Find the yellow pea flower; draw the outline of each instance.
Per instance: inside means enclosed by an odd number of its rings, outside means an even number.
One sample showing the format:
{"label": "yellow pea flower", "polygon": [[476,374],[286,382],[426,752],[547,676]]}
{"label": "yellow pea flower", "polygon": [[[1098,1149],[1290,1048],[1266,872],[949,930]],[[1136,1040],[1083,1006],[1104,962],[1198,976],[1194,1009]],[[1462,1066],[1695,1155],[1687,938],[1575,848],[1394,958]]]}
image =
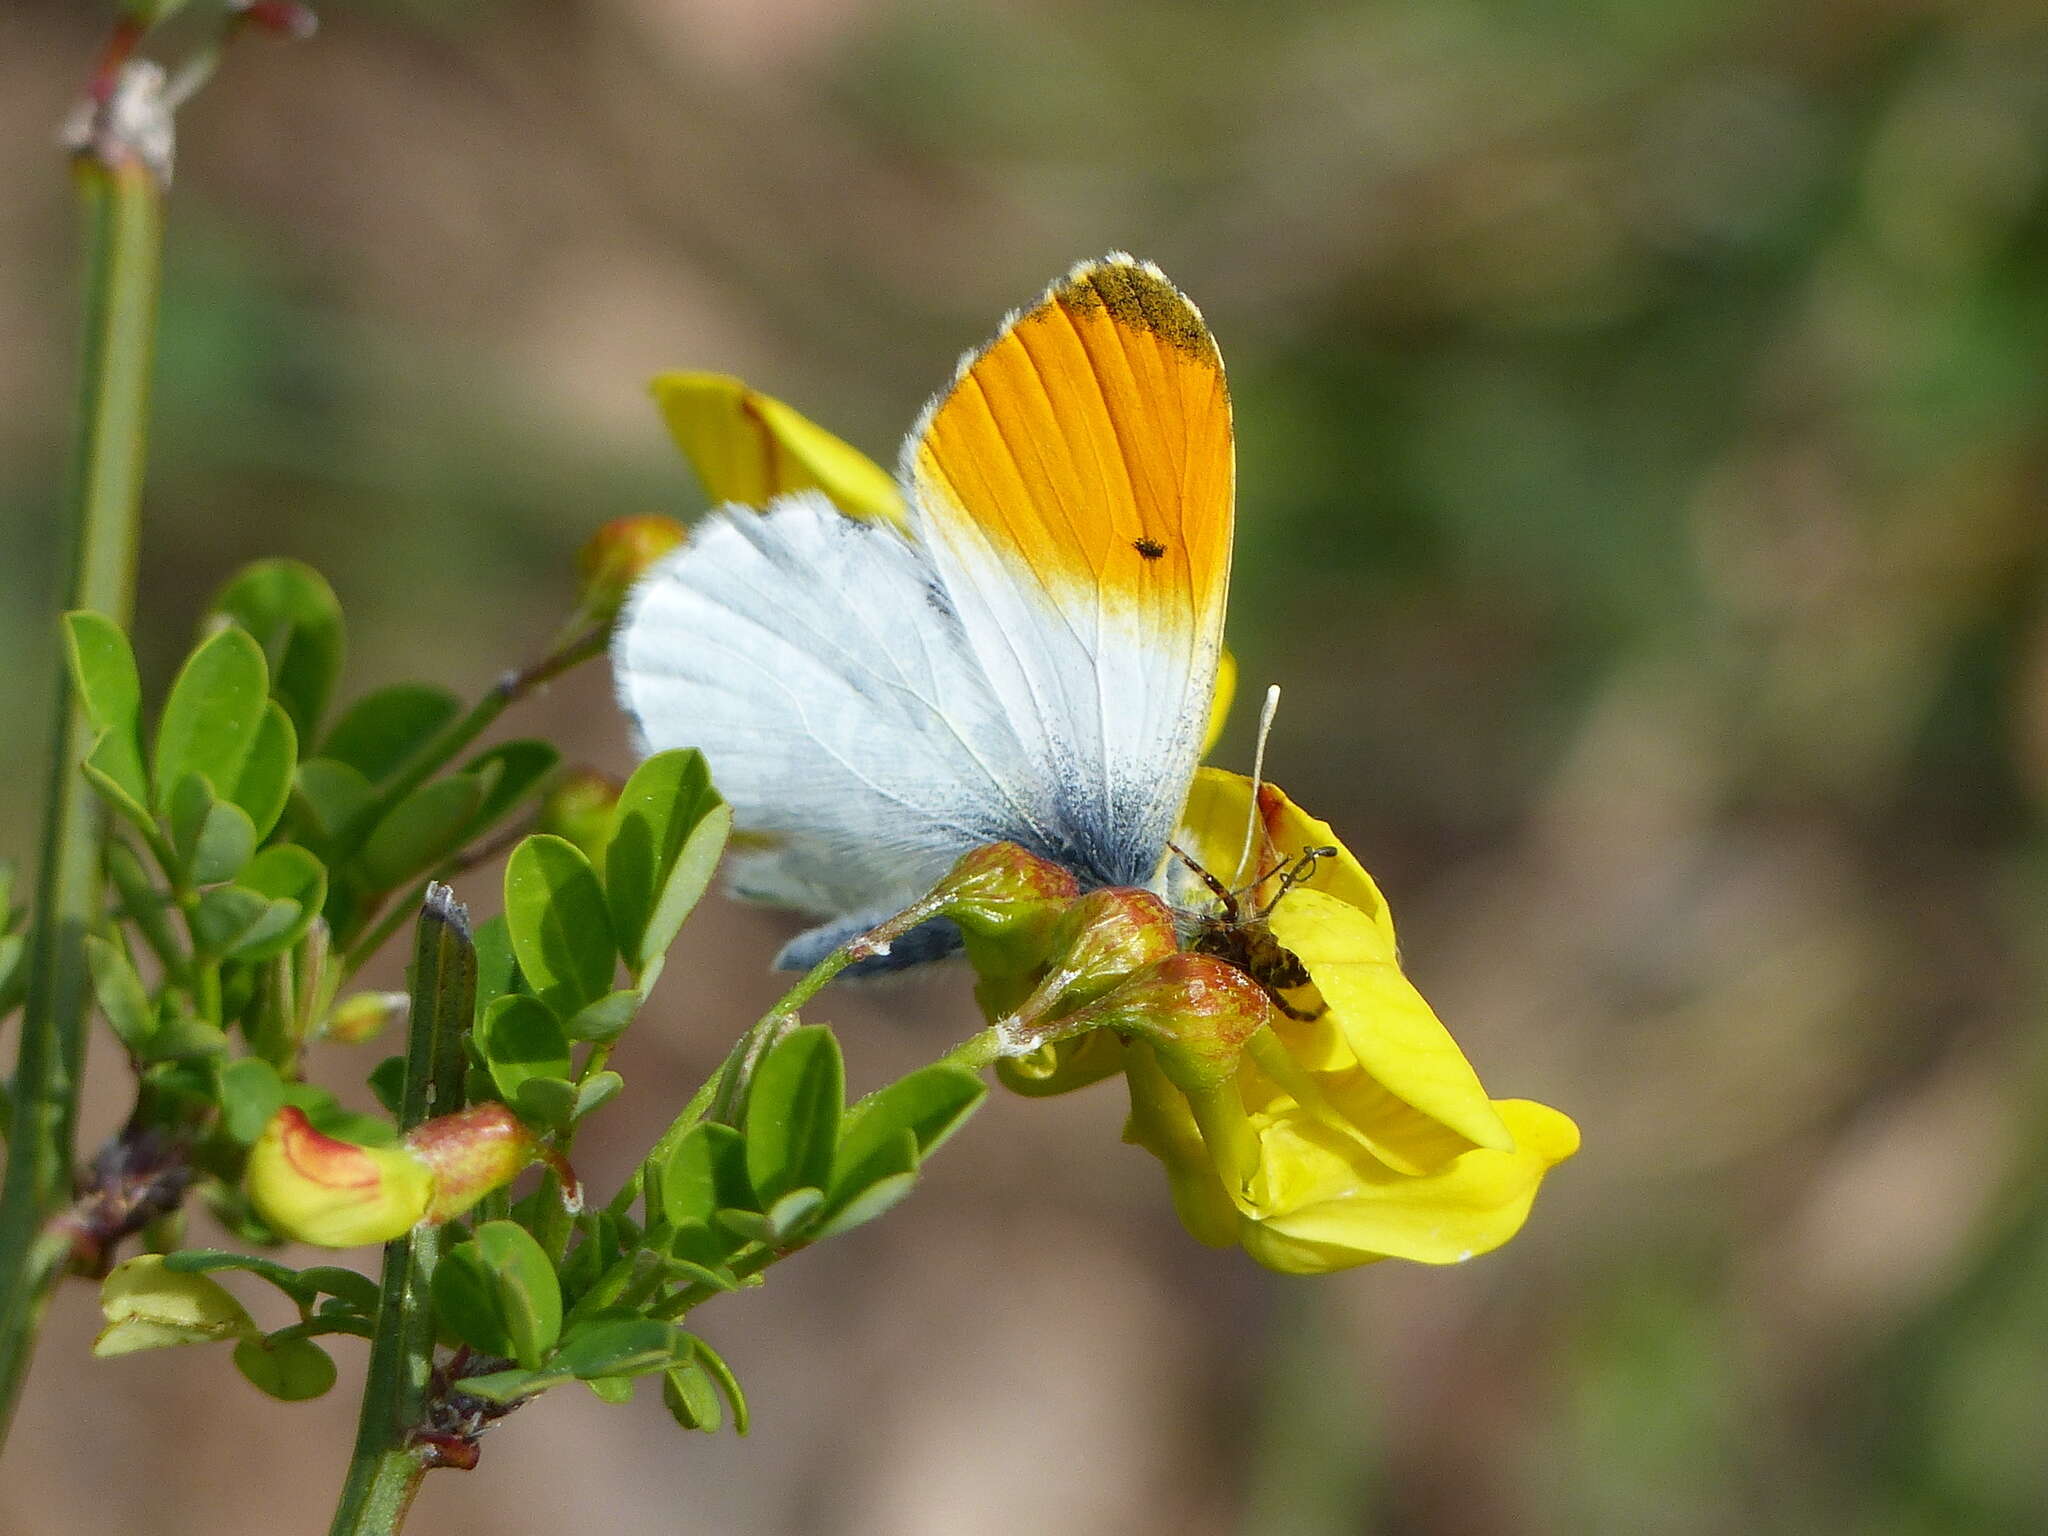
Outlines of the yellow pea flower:
{"label": "yellow pea flower", "polygon": [[[1238,775],[1203,769],[1192,791],[1176,842],[1228,887],[1239,885],[1239,865],[1256,874],[1294,865],[1308,849],[1336,848],[1284,894],[1272,878],[1239,899],[1254,910],[1270,900],[1270,935],[1299,961],[1310,983],[1284,994],[1299,1020],[1276,1008],[1237,1059],[1235,1074],[1212,1090],[1170,1070],[1159,1039],[1141,1039],[1124,1049],[1133,1110],[1127,1136],[1164,1161],[1183,1223],[1204,1242],[1241,1245],[1260,1263],[1287,1272],[1318,1273],[1390,1257],[1449,1264],[1498,1247],[1519,1230],[1545,1172],[1578,1150],[1578,1128],[1560,1112],[1526,1100],[1491,1100],[1454,1040],[1399,969],[1391,917],[1375,884],[1327,828],[1270,786],[1261,787],[1254,819],[1251,782]],[[1175,894],[1200,906],[1193,881]]]}

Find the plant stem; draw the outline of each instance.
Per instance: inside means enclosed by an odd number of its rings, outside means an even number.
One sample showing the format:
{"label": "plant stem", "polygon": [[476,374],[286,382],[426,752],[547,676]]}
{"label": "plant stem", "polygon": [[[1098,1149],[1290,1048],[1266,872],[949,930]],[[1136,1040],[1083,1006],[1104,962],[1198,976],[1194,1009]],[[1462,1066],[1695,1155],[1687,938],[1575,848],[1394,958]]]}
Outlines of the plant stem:
{"label": "plant stem", "polygon": [[[381,1297],[353,1454],[331,1528],[331,1536],[390,1536],[400,1530],[422,1477],[436,1462],[431,1447],[418,1441],[433,1363],[434,1331],[429,1287],[438,1253],[438,1229],[424,1224],[386,1246],[381,1279]],[[476,965],[467,914],[444,885],[430,886],[416,932],[406,1074],[397,1119],[402,1134],[432,1115],[460,1107],[463,1039],[474,1006]]]}
{"label": "plant stem", "polygon": [[[120,68],[83,122],[75,167],[88,255],[77,436],[69,511],[72,545],[68,607],[93,610],[125,625],[131,608],[162,247],[162,221],[171,120],[158,95],[162,75],[145,63]],[[90,987],[82,940],[100,918],[105,816],[77,769],[93,743],[89,724],[60,660],[26,1004],[13,1087],[13,1133],[0,1201],[0,1441],[4,1441],[46,1301],[64,1266],[36,1264],[38,1226],[70,1198],[76,1116]]]}

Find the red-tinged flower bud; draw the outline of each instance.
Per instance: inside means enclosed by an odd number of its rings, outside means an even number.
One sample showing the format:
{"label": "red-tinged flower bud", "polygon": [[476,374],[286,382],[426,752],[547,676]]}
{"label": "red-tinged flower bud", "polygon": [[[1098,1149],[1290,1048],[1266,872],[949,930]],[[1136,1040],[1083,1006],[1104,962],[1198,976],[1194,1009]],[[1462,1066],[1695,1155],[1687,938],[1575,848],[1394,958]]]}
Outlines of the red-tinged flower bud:
{"label": "red-tinged flower bud", "polygon": [[1054,1021],[1062,1035],[1080,1028],[1104,1028],[1148,1041],[1172,1085],[1191,1096],[1207,1096],[1233,1075],[1247,1043],[1277,1016],[1263,988],[1238,968],[1216,957],[1180,952],[1156,961],[1083,1007]]}
{"label": "red-tinged flower bud", "polygon": [[393,991],[357,992],[337,1003],[320,1028],[320,1037],[344,1044],[355,1045],[369,1042],[391,1024],[402,1021],[408,1016],[410,1000],[407,993]]}
{"label": "red-tinged flower bud", "polygon": [[285,1236],[324,1247],[349,1247],[391,1241],[422,1222],[441,1222],[461,1214],[537,1160],[549,1161],[563,1181],[565,1203],[580,1204],[580,1190],[566,1166],[542,1148],[534,1134],[502,1103],[485,1103],[423,1122],[395,1146],[365,1147],[317,1131],[298,1107],[281,1108],[252,1147],[245,1177],[251,1201],[267,1222]]}
{"label": "red-tinged flower bud", "polygon": [[[441,1222],[461,1214],[489,1193],[509,1182],[542,1154],[536,1135],[503,1103],[487,1102],[423,1122],[405,1137],[404,1144],[431,1172],[433,1193],[425,1215],[428,1221]],[[573,1190],[573,1180],[564,1186]]]}
{"label": "red-tinged flower bud", "polygon": [[1178,951],[1178,938],[1169,908],[1155,894],[1136,888],[1107,888],[1088,893],[1070,903],[1051,929],[1047,970],[1028,997],[1014,1008],[1001,1027],[1022,1037],[1035,1034],[1041,1039],[1064,1038],[1072,1032],[1061,1028],[1055,1036],[1044,1032],[1070,1012],[1104,996],[1131,977]]}
{"label": "red-tinged flower bud", "polygon": [[537,824],[540,831],[560,836],[578,847],[594,864],[600,867],[610,833],[613,813],[621,791],[619,783],[591,769],[578,769],[562,776],[541,802]]}
{"label": "red-tinged flower bud", "polygon": [[599,528],[584,545],[578,557],[583,586],[579,601],[583,612],[595,622],[608,622],[615,617],[630,590],[652,565],[680,545],[686,536],[683,526],[671,518],[654,513],[612,519]]}
{"label": "red-tinged flower bud", "polygon": [[256,1209],[281,1234],[321,1246],[346,1247],[386,1242],[404,1233],[425,1217],[433,1198],[432,1173],[417,1155],[403,1146],[364,1147],[328,1136],[313,1127],[302,1110],[286,1106],[276,1114],[251,1149],[246,1172],[247,1190]]}

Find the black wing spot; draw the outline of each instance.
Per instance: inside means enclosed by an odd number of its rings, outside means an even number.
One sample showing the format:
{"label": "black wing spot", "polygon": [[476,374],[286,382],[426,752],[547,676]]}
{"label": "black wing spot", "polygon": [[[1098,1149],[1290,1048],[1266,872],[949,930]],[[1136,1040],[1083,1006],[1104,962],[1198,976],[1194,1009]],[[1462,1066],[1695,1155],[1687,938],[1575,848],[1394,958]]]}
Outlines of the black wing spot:
{"label": "black wing spot", "polygon": [[1157,560],[1163,557],[1166,552],[1165,545],[1149,537],[1141,537],[1133,542],[1133,547],[1140,556],[1149,561]]}

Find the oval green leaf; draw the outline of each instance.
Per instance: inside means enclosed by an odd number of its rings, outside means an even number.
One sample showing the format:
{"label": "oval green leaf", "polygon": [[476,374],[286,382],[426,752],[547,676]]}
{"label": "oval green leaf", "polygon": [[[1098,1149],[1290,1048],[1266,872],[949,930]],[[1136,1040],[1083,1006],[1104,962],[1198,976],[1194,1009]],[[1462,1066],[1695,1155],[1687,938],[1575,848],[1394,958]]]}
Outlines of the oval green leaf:
{"label": "oval green leaf", "polygon": [[559,837],[539,833],[522,840],[509,859],[504,880],[505,912],[514,952],[526,980],[560,1017],[569,1017],[609,993],[618,957],[604,891],[588,860],[574,845]]}

